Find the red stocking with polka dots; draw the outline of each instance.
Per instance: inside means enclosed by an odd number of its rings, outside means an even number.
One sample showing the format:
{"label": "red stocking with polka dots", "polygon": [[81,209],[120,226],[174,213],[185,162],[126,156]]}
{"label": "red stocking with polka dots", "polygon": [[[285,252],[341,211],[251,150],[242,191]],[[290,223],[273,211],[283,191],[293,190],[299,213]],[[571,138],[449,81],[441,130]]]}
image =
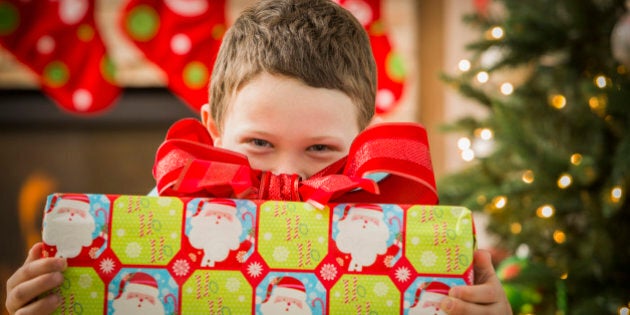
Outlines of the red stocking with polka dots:
{"label": "red stocking with polka dots", "polygon": [[121,22],[123,31],[148,59],[164,71],[168,78],[168,87],[186,103],[196,111],[200,109],[202,105],[208,102],[208,83],[213,64],[225,29],[225,0],[210,1],[204,0],[131,0],[124,9]]}
{"label": "red stocking with polka dots", "polygon": [[378,83],[376,99],[376,110],[377,114],[385,114],[391,111],[397,106],[402,94],[404,82],[404,70],[400,56],[392,49],[384,23],[381,14],[381,10],[382,0],[335,0],[339,3],[353,14],[366,29],[370,38],[371,44],[377,67],[378,75]]}
{"label": "red stocking with polka dots", "polygon": [[95,25],[93,0],[40,0],[36,1],[2,0],[0,4],[0,44],[37,75],[40,80],[42,90],[48,95],[62,108],[73,113],[93,113],[101,111],[111,105],[120,94],[120,88],[113,82],[113,67]]}

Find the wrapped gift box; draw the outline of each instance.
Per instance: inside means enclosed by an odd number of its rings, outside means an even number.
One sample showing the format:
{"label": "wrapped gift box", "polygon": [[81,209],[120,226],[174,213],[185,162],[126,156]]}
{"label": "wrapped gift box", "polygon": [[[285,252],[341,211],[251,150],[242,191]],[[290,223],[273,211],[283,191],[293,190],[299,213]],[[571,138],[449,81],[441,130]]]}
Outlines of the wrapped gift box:
{"label": "wrapped gift box", "polygon": [[451,286],[472,284],[472,260],[475,243],[473,223],[470,211],[462,207],[413,205],[344,203],[328,204],[322,210],[301,202],[208,198],[192,198],[83,194],[53,194],[48,197],[43,223],[44,255],[66,257],[69,265],[63,285],[58,289],[65,300],[57,313],[124,314],[278,314],[285,311],[291,314],[439,314],[438,304]]}

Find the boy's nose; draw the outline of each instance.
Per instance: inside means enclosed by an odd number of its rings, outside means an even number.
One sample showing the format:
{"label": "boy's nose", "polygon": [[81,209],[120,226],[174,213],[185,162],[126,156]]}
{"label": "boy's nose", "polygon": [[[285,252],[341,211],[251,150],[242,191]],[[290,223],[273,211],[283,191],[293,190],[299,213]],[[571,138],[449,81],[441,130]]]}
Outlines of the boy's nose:
{"label": "boy's nose", "polygon": [[300,162],[298,158],[291,156],[287,156],[279,159],[277,161],[274,168],[271,169],[272,173],[277,174],[295,174],[299,175],[302,179],[306,179],[307,176],[300,166]]}

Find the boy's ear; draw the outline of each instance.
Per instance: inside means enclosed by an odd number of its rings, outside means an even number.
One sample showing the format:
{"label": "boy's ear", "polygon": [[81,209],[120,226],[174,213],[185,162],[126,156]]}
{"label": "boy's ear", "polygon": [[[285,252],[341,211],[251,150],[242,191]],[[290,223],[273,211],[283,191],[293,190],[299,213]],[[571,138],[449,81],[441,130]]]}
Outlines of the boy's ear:
{"label": "boy's ear", "polygon": [[201,119],[202,123],[210,133],[216,144],[216,141],[220,139],[220,137],[216,123],[212,117],[210,112],[210,108],[209,104],[204,104],[201,108]]}

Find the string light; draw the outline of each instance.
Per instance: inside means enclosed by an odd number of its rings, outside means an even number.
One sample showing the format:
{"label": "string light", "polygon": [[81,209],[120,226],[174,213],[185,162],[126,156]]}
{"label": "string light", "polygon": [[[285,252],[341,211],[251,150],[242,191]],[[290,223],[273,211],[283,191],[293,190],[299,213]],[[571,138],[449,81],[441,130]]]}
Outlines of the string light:
{"label": "string light", "polygon": [[557,109],[561,109],[565,107],[566,105],[566,99],[563,95],[559,94],[554,94],[549,97],[549,102],[551,106]]}
{"label": "string light", "polygon": [[553,216],[555,212],[555,208],[552,205],[546,204],[544,205],[543,205],[538,208],[536,213],[538,217],[545,218],[549,218]]}
{"label": "string light", "polygon": [[458,65],[458,69],[463,72],[466,72],[470,70],[471,69],[471,65],[470,61],[466,59],[463,59],[459,61]]}
{"label": "string light", "polygon": [[506,206],[507,202],[507,197],[503,196],[498,196],[493,199],[493,204],[496,209],[502,209]]}
{"label": "string light", "polygon": [[605,114],[607,104],[608,102],[607,97],[605,94],[603,95],[589,97],[589,106],[593,112],[597,114],[598,115],[603,117]]}
{"label": "string light", "polygon": [[480,71],[476,76],[477,81],[481,83],[485,83],[488,82],[489,78],[489,74],[488,73],[484,71]]}
{"label": "string light", "polygon": [[560,277],[560,279],[565,280],[568,278],[568,272],[563,273]]}
{"label": "string light", "polygon": [[553,234],[553,238],[556,243],[561,244],[565,242],[566,240],[566,235],[563,231],[559,230],[555,230]]}
{"label": "string light", "polygon": [[499,27],[500,26],[495,26],[490,30],[490,34],[491,38],[496,39],[500,39],[504,37],[504,32],[503,28]]}
{"label": "string light", "polygon": [[522,225],[520,223],[516,222],[515,222],[510,225],[510,229],[513,235],[514,234],[520,234],[522,230]]}
{"label": "string light", "polygon": [[528,170],[524,171],[521,178],[523,182],[524,182],[527,184],[532,184],[534,181],[534,174],[532,170]]}
{"label": "string light", "polygon": [[599,87],[601,89],[605,89],[608,84],[608,78],[603,75],[599,75],[595,77],[594,80],[595,85]]}
{"label": "string light", "polygon": [[500,86],[500,90],[502,94],[507,96],[512,94],[514,90],[514,88],[512,84],[507,82],[505,83],[504,83]]}
{"label": "string light", "polygon": [[583,159],[582,155],[578,153],[575,153],[571,155],[570,160],[571,163],[576,166],[580,165]]}
{"label": "string light", "polygon": [[623,194],[623,191],[621,187],[619,186],[615,186],[611,191],[611,199],[614,203],[618,203],[622,198]]}
{"label": "string light", "polygon": [[461,137],[463,138],[458,139],[457,143],[457,147],[461,150],[471,149],[471,141],[470,139],[466,137]]}
{"label": "string light", "polygon": [[564,189],[568,187],[572,184],[573,179],[571,175],[566,173],[563,173],[559,178],[557,182],[558,187],[562,189]]}

